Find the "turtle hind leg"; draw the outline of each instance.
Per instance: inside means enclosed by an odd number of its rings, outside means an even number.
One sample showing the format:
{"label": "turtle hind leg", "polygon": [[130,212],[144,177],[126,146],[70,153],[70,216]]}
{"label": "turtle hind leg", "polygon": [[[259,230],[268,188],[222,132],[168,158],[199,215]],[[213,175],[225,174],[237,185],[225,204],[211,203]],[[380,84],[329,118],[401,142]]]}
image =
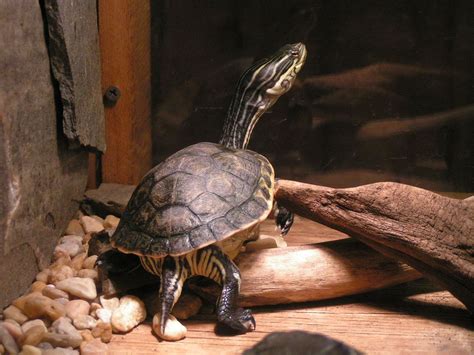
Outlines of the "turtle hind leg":
{"label": "turtle hind leg", "polygon": [[277,202],[275,202],[274,210],[275,220],[278,230],[279,228],[280,234],[281,236],[285,236],[289,231],[294,221],[294,214],[281,205]]}
{"label": "turtle hind leg", "polygon": [[243,333],[255,330],[256,324],[250,310],[237,307],[237,302],[240,289],[240,271],[230,258],[217,246],[212,245],[197,252],[190,257],[197,260],[190,260],[191,270],[194,275],[199,275],[206,276],[217,282],[223,287],[217,303],[217,314],[218,322],[239,333]]}
{"label": "turtle hind leg", "polygon": [[188,272],[182,259],[169,256],[163,259],[155,259],[149,258],[144,262],[142,258],[142,263],[148,271],[161,277],[159,301],[158,308],[160,311],[160,328],[161,334],[165,334],[166,324],[168,320],[172,309],[181,294],[184,282],[188,276]]}

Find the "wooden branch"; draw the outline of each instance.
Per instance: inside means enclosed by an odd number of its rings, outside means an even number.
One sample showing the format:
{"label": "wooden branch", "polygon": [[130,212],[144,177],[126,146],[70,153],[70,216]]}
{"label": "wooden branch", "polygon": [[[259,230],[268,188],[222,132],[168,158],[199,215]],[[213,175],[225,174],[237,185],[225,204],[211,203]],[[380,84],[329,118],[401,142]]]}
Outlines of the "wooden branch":
{"label": "wooden branch", "polygon": [[464,303],[470,312],[474,312],[474,204],[467,200],[457,200],[441,196],[432,192],[403,184],[384,182],[347,189],[336,189],[284,180],[278,180],[276,196],[277,200],[295,213],[329,226],[355,237],[385,254],[405,262],[444,286],[457,298]]}
{"label": "wooden branch", "polygon": [[[387,258],[361,243],[350,239],[294,247],[264,249],[253,252],[240,254],[236,261],[241,273],[242,281],[240,299],[240,306],[249,306],[270,305],[321,300],[362,293],[395,285],[420,278],[420,273],[406,265]],[[150,275],[140,268],[124,258],[120,263],[134,265],[133,271],[114,278],[105,277],[102,281],[102,291],[108,295],[124,292],[151,283],[158,283],[157,278]],[[220,287],[213,283],[207,286],[191,282],[190,286],[193,291],[210,300],[215,300],[220,292]]]}
{"label": "wooden branch", "polygon": [[120,88],[121,96],[114,106],[105,107],[107,151],[102,158],[102,177],[104,182],[131,184],[137,184],[143,176],[152,166],[151,146],[151,127],[150,32],[150,1],[117,0],[115,1],[99,0],[99,25],[102,71],[102,90],[103,94],[111,85]]}

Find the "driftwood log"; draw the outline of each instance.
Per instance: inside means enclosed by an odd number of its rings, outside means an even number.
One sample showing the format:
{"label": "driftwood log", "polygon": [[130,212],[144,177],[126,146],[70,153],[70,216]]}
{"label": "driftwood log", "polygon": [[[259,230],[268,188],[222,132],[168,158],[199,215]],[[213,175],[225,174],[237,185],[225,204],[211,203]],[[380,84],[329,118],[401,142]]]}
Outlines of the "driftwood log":
{"label": "driftwood log", "polygon": [[391,182],[378,183],[347,189],[337,189],[283,180],[278,180],[276,199],[295,213],[349,234],[386,255],[393,257],[410,265],[444,287],[463,303],[472,314],[474,312],[474,199],[457,200],[441,196],[432,192],[411,186]]}
{"label": "driftwood log", "polygon": [[[420,278],[420,273],[405,264],[389,259],[354,239],[344,239],[335,241],[303,246],[265,249],[240,254],[235,261],[241,272],[242,282],[239,302],[241,306],[270,305],[321,300],[362,293],[395,285]],[[149,284],[159,284],[159,279],[146,272],[140,267],[133,267],[133,271],[113,276],[101,271],[102,279],[102,292],[106,295],[121,293]],[[207,283],[205,287],[201,283],[191,281],[189,286],[192,290],[210,301],[215,301],[221,289],[215,283]],[[119,260],[120,264],[130,263],[129,256],[123,256],[124,260]]]}

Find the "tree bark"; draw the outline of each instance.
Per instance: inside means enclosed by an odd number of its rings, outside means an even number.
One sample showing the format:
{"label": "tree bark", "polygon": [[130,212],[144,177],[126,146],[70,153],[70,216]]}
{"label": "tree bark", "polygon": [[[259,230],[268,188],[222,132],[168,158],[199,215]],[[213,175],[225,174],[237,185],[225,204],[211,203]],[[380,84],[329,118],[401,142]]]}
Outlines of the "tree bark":
{"label": "tree bark", "polygon": [[440,284],[447,289],[467,307],[470,312],[474,314],[474,204],[471,199],[457,200],[441,196],[432,192],[411,186],[395,183],[386,182],[345,189],[337,189],[284,180],[279,180],[277,184],[276,198],[284,206],[298,214],[346,233],[356,238],[384,254],[405,262]]}

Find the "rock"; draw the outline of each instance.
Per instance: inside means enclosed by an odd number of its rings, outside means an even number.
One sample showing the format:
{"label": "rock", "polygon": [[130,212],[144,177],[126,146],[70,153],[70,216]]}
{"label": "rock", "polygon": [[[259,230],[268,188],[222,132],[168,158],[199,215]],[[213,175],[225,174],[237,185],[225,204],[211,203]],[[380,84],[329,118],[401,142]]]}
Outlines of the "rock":
{"label": "rock", "polygon": [[104,221],[105,222],[103,218],[99,216],[95,215],[90,216],[95,219],[95,220],[99,222],[103,225],[104,225]]}
{"label": "rock", "polygon": [[42,355],[79,355],[79,351],[68,348],[56,347],[58,348],[50,349],[49,349],[42,351]]}
{"label": "rock", "polygon": [[73,320],[82,315],[88,315],[90,310],[90,304],[87,302],[83,300],[78,299],[76,300],[72,300],[67,303],[65,307],[67,316],[71,319]]}
{"label": "rock", "polygon": [[43,326],[46,331],[47,329],[47,327],[43,320],[39,319],[35,319],[24,323],[21,327],[22,331],[25,333],[31,328],[35,326]]}
{"label": "rock", "polygon": [[30,288],[31,292],[41,292],[43,289],[47,284],[45,282],[41,281],[35,281],[31,286]]}
{"label": "rock", "polygon": [[41,271],[36,275],[36,279],[37,281],[41,281],[45,283],[49,282],[48,281],[48,278],[50,271],[49,269],[45,269]]}
{"label": "rock", "polygon": [[80,331],[80,333],[83,339],[83,341],[89,341],[95,338],[93,336],[91,330],[87,329],[84,330]]}
{"label": "rock", "polygon": [[70,221],[66,229],[65,234],[72,235],[82,236],[84,235],[84,231],[79,221],[80,220],[74,219]]}
{"label": "rock", "polygon": [[161,325],[160,320],[161,314],[157,313],[153,318],[152,326],[153,330],[157,336],[164,340],[173,341],[181,340],[186,336],[187,330],[173,315],[170,315],[168,320],[167,320],[165,329],[164,333],[161,333]]}
{"label": "rock", "polygon": [[96,338],[100,338],[102,342],[107,343],[109,343],[112,338],[112,327],[110,323],[106,323],[99,321],[96,326],[92,331],[92,335]]}
{"label": "rock", "polygon": [[287,244],[283,237],[279,236],[272,236],[266,235],[264,236],[262,235],[255,241],[250,242],[246,244],[245,249],[248,252],[264,249],[282,247],[287,247]]}
{"label": "rock", "polygon": [[98,256],[96,255],[91,255],[85,259],[83,263],[82,268],[87,269],[94,269],[96,261],[97,261]]}
{"label": "rock", "polygon": [[71,235],[65,235],[60,239],[59,244],[66,243],[75,243],[82,244],[83,238],[83,236]]}
{"label": "rock", "polygon": [[0,354],[2,354],[3,355],[5,352],[6,351],[3,345],[4,344],[0,344]]}
{"label": "rock", "polygon": [[81,216],[80,222],[83,228],[86,233],[95,233],[100,232],[105,229],[104,228],[103,224],[92,217],[87,216],[83,216],[82,218]]}
{"label": "rock", "polygon": [[107,323],[111,323],[112,311],[108,309],[100,308],[102,309],[97,309],[95,313],[96,313],[97,318],[103,322]]}
{"label": "rock", "polygon": [[30,345],[35,346],[39,344],[43,339],[44,336],[47,332],[46,328],[42,325],[35,325],[28,329],[20,340],[20,344],[25,345]]}
{"label": "rock", "polygon": [[112,327],[114,331],[121,332],[128,332],[136,326],[145,320],[146,316],[146,309],[144,303],[137,297],[128,295],[121,298],[119,307],[113,311],[111,321]]}
{"label": "rock", "polygon": [[12,305],[3,310],[3,314],[5,318],[6,319],[10,319],[14,320],[20,324],[20,325],[27,321],[28,317],[18,308]]}
{"label": "rock", "polygon": [[4,347],[7,353],[14,354],[18,354],[19,350],[18,346],[15,341],[13,337],[9,332],[4,326],[3,324],[0,324],[0,342]]}
{"label": "rock", "polygon": [[172,313],[176,318],[181,319],[187,319],[197,314],[202,306],[202,302],[201,298],[193,294],[183,294],[173,308]]}
{"label": "rock", "polygon": [[7,320],[5,321],[0,323],[10,334],[14,338],[17,343],[22,336],[23,336],[23,332],[22,328],[16,321],[12,320]]}
{"label": "rock", "polygon": [[55,300],[55,301],[65,306],[69,301],[69,299],[67,298],[58,298],[56,299]]}
{"label": "rock", "polygon": [[77,276],[83,278],[89,278],[95,281],[95,282],[98,281],[98,271],[94,269],[82,269],[77,272]]}
{"label": "rock", "polygon": [[113,215],[108,215],[105,220],[104,223],[104,227],[107,229],[116,229],[120,221],[120,219]]}
{"label": "rock", "polygon": [[52,299],[64,298],[67,299],[69,298],[69,294],[57,288],[53,285],[47,285],[44,289],[43,287],[42,293],[43,295]]}
{"label": "rock", "polygon": [[58,302],[42,295],[42,294],[37,292],[33,292],[25,296],[23,296],[13,301],[13,304],[17,307],[27,316],[31,319],[36,318],[40,318],[45,316],[52,320],[55,320],[65,315],[66,311],[64,306]]}
{"label": "rock", "polygon": [[71,262],[70,265],[74,270],[78,271],[82,269],[82,266],[84,261],[87,257],[87,253],[83,252],[74,257]]}
{"label": "rock", "polygon": [[76,328],[71,324],[71,320],[65,317],[61,317],[54,322],[50,328],[50,332],[47,333],[44,338],[44,341],[48,342],[57,347],[68,347],[70,346],[74,348],[78,347],[82,341],[82,337]]}
{"label": "rock", "polygon": [[91,300],[95,299],[97,297],[97,293],[95,284],[93,280],[88,278],[73,277],[60,281],[56,283],[56,287],[73,295],[82,298],[86,299]]}
{"label": "rock", "polygon": [[35,346],[29,345],[24,345],[21,350],[20,355],[42,355],[42,353],[41,349]]}
{"label": "rock", "polygon": [[69,265],[71,261],[71,257],[65,252],[63,252],[59,255],[57,255],[56,254],[54,263],[50,266],[50,268],[57,265]]}
{"label": "rock", "polygon": [[37,345],[38,348],[42,349],[42,351],[45,350],[53,349],[55,347],[49,343],[44,341]]}
{"label": "rock", "polygon": [[74,326],[79,330],[89,329],[93,329],[97,324],[97,320],[92,317],[93,316],[87,315],[80,315],[74,319],[73,322]]}
{"label": "rock", "polygon": [[94,317],[96,317],[96,312],[97,310],[102,308],[102,306],[98,303],[92,302],[90,306],[90,309],[89,314]]}
{"label": "rock", "polygon": [[73,277],[75,273],[73,269],[70,266],[66,265],[56,265],[51,268],[51,272],[48,278],[48,282],[51,284],[55,284],[59,282],[60,281]]}
{"label": "rock", "polygon": [[118,297],[108,297],[104,295],[102,295],[99,297],[100,303],[103,307],[104,308],[109,310],[113,312],[116,309],[120,306],[120,301]]}
{"label": "rock", "polygon": [[77,255],[81,252],[83,251],[82,241],[78,243],[74,241],[67,241],[69,242],[64,242],[56,246],[54,252],[54,256],[58,257],[61,255],[69,255],[71,258]]}
{"label": "rock", "polygon": [[80,349],[81,355],[92,355],[107,354],[108,352],[108,346],[99,339],[95,339],[87,341],[86,341],[81,344]]}

